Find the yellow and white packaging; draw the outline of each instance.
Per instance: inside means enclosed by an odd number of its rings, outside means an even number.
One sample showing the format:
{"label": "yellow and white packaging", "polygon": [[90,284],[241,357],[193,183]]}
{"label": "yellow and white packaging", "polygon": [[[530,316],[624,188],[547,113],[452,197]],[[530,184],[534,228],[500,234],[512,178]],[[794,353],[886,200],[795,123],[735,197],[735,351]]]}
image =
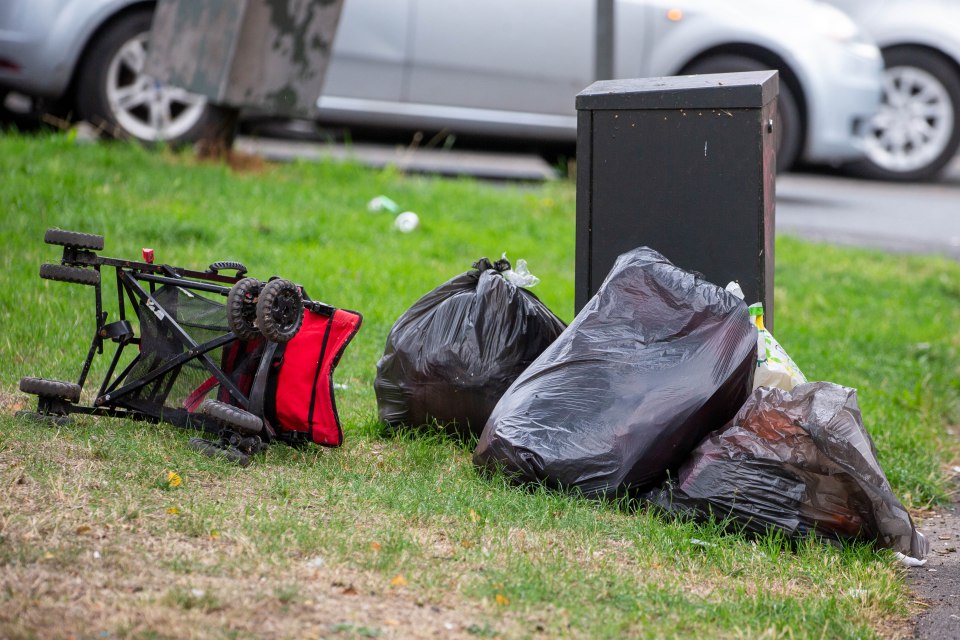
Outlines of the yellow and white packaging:
{"label": "yellow and white packaging", "polygon": [[754,379],[754,389],[761,386],[776,387],[787,391],[791,390],[796,386],[807,382],[806,378],[792,359],[783,348],[764,326],[763,321],[763,307],[760,302],[749,306],[751,320],[758,329],[758,351],[757,368]]}

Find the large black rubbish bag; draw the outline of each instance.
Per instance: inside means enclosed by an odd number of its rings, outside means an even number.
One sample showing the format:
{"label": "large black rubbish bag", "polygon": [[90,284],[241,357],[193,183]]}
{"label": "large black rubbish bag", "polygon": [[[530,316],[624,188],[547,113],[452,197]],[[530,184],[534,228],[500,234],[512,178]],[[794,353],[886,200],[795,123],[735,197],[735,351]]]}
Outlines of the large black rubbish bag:
{"label": "large black rubbish bag", "polygon": [[391,425],[418,426],[436,421],[462,436],[478,435],[501,395],[529,364],[560,335],[565,326],[534,294],[508,281],[503,274],[511,269],[509,262],[503,258],[494,263],[485,258],[474,264],[474,269],[451,279],[420,299],[396,321],[388,336],[384,354],[377,364],[375,387],[380,419]]}
{"label": "large black rubbish bag", "polygon": [[729,518],[749,532],[760,533],[772,528],[781,530],[793,538],[813,534],[830,539],[875,539],[878,545],[920,560],[927,553],[927,542],[914,526],[909,515],[894,494],[878,462],[873,443],[863,424],[854,389],[826,382],[801,384],[790,391],[769,387],[758,387],[728,426],[706,438],[682,466],[675,481],[669,481],[660,489],[649,494],[646,499],[668,511],[698,518]]}
{"label": "large black rubbish bag", "polygon": [[611,497],[623,491],[645,488],[660,480],[667,469],[679,464],[707,433],[724,425],[742,405],[750,392],[756,363],[757,331],[749,320],[747,304],[725,290],[671,264],[664,256],[649,248],[639,248],[620,256],[598,291],[559,338],[515,382],[499,401],[484,429],[474,455],[474,463],[483,468],[501,468],[518,481],[537,482],[592,497]]}

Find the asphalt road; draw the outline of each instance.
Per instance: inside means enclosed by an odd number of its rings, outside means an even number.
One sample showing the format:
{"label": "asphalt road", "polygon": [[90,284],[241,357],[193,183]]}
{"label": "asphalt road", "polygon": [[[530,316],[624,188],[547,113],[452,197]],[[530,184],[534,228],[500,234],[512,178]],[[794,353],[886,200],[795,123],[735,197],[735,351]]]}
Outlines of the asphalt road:
{"label": "asphalt road", "polygon": [[818,241],[911,253],[940,254],[960,261],[960,156],[940,182],[927,184],[900,184],[859,180],[823,174],[793,173],[777,177],[776,231]]}

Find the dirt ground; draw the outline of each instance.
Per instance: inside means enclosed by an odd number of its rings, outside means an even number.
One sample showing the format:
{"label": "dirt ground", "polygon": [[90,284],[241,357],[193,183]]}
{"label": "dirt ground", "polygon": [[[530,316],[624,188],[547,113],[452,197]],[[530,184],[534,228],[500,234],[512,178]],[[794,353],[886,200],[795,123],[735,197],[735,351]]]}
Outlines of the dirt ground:
{"label": "dirt ground", "polygon": [[934,640],[949,638],[960,638],[960,507],[960,502],[951,507],[924,518],[916,524],[929,541],[931,550],[926,565],[909,569],[908,579],[919,600],[927,607],[916,619],[914,638]]}

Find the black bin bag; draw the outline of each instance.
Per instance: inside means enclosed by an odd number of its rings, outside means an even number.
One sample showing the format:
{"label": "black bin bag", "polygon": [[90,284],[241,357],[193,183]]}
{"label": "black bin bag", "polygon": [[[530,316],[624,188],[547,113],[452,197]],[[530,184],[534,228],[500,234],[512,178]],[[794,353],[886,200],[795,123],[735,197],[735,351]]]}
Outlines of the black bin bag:
{"label": "black bin bag", "polygon": [[384,354],[377,364],[375,387],[380,419],[391,425],[419,426],[435,421],[461,436],[478,435],[501,395],[529,364],[560,335],[565,326],[534,294],[508,281],[503,274],[511,269],[505,258],[493,263],[482,257],[472,270],[455,277],[422,297],[396,321],[388,336]]}
{"label": "black bin bag", "polygon": [[908,512],[896,498],[878,462],[873,443],[863,424],[854,389],[827,382],[801,384],[791,391],[759,386],[729,425],[705,438],[680,469],[677,478],[645,496],[648,501],[670,512],[699,519],[728,519],[748,532],[758,533],[777,528],[793,538],[812,535],[835,540],[874,540],[880,547],[889,548],[919,560],[927,553],[927,542],[914,526]]}
{"label": "black bin bag", "polygon": [[620,256],[598,291],[559,338],[515,382],[499,401],[484,429],[474,454],[474,463],[482,468],[501,468],[519,482],[537,482],[592,497],[611,497],[623,491],[639,490],[660,481],[666,470],[679,464],[707,433],[722,426],[736,413],[749,394],[756,362],[757,336],[744,302],[721,288],[679,268],[651,248],[639,248]]}

